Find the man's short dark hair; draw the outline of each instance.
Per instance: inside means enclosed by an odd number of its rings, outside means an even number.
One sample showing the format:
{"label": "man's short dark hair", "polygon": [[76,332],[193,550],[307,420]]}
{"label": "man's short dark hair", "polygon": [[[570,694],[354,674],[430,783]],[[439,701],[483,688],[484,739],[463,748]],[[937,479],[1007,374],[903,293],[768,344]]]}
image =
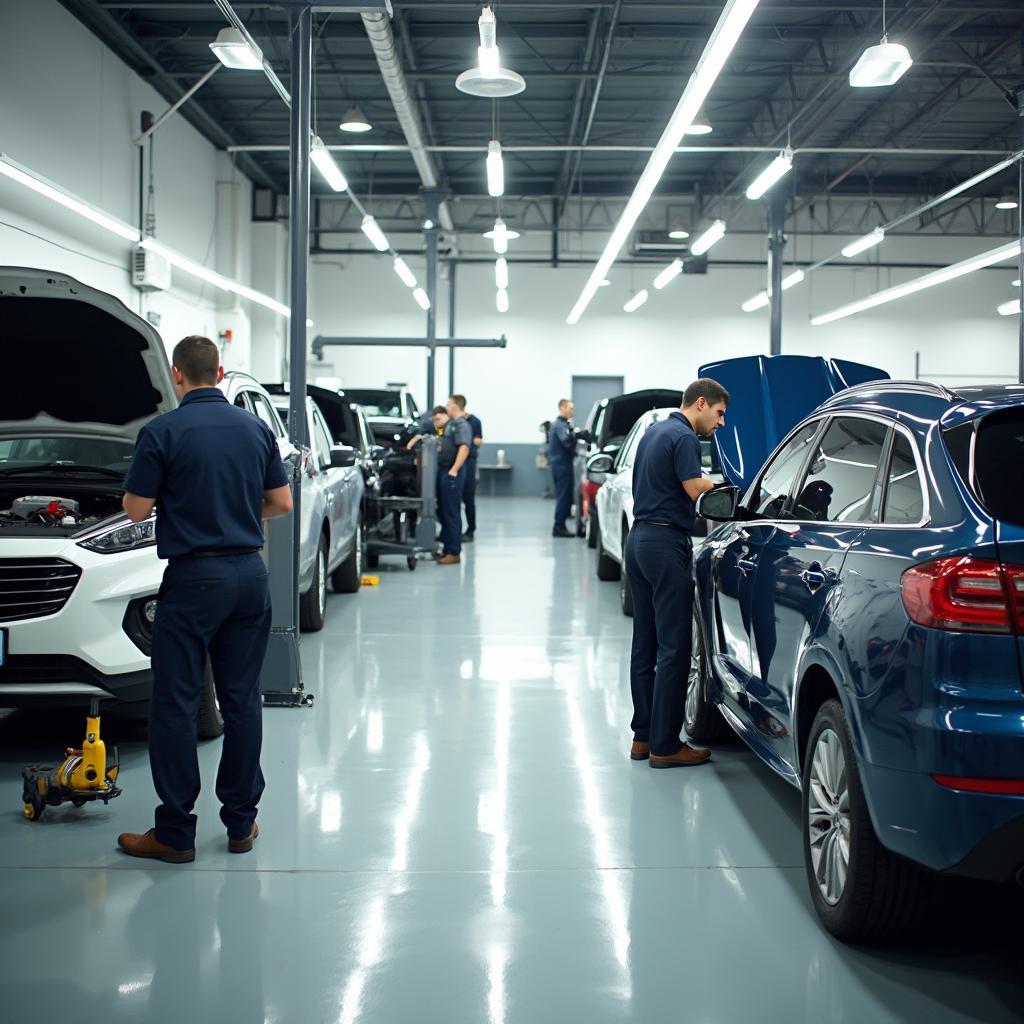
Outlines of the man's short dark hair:
{"label": "man's short dark hair", "polygon": [[220,353],[216,344],[208,338],[200,336],[187,336],[175,346],[172,356],[172,363],[182,374],[188,382],[194,385],[216,385],[220,363]]}
{"label": "man's short dark hair", "polygon": [[730,401],[730,396],[727,390],[716,381],[710,378],[700,378],[692,383],[686,388],[683,398],[683,407],[688,408],[694,405],[699,399],[704,398],[707,403],[712,406],[721,403],[728,405]]}
{"label": "man's short dark hair", "polygon": [[441,415],[447,415],[447,409],[443,406],[439,405],[434,407],[431,414],[432,416]]}
{"label": "man's short dark hair", "polygon": [[456,404],[461,411],[465,411],[467,403],[465,396],[458,394],[454,394],[450,396],[450,400]]}
{"label": "man's short dark hair", "polygon": [[558,402],[559,408],[572,404],[572,400],[567,398],[563,398]]}

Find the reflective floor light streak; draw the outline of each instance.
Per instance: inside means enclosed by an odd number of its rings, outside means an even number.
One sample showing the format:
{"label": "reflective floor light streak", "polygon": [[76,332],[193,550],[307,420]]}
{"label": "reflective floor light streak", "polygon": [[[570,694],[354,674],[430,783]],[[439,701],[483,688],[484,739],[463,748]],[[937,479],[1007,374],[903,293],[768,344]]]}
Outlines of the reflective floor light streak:
{"label": "reflective floor light streak", "polygon": [[728,0],[669,121],[653,151],[643,172],[604,250],[567,319],[568,324],[577,323],[612,266],[662,177],[667,166],[687,129],[693,123],[760,0]]}
{"label": "reflective floor light streak", "polygon": [[950,281],[976,271],[1017,257],[1021,250],[1021,244],[1018,240],[944,268],[929,273],[905,283],[879,292],[812,318],[810,323],[814,326],[820,326]]}

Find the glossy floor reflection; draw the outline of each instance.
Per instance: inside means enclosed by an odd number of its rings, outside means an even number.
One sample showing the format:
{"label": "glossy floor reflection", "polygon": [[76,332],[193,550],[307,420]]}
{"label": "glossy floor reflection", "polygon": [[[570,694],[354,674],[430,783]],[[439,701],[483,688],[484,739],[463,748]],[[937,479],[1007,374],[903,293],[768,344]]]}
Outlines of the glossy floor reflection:
{"label": "glossy floor reflection", "polygon": [[15,714],[0,719],[0,921],[0,1024],[31,1024],[73,1017],[109,1021],[341,1024],[550,1024],[685,1020],[693,1023],[1020,1021],[1024,1002],[1019,900],[974,887],[942,890],[950,904],[910,942],[883,949],[847,949],[826,937],[812,914],[800,860],[798,796],[735,744],[719,748],[708,768],[660,773],[628,760],[630,704],[626,671],[631,623],[619,613],[617,587],[595,580],[592,553],[580,542],[549,537],[550,502],[484,501],[478,540],[457,568],[381,566],[381,586],[331,598],[327,628],[302,642],[306,686],[318,696],[313,710],[267,710],[262,833],[252,856],[227,855],[211,786],[220,743],[205,744],[198,861],[183,868],[130,860],[113,849],[117,831],[148,827],[154,802],[144,743],[121,732],[125,795],[109,807],[59,808],[34,825],[20,820],[19,764],[55,754],[81,731],[81,717]]}

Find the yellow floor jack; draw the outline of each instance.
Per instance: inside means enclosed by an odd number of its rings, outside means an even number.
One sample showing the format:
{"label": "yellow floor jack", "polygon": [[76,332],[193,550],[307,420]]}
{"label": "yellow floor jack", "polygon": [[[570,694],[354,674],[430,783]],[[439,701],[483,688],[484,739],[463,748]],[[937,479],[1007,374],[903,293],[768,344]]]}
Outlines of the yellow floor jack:
{"label": "yellow floor jack", "polygon": [[119,769],[117,750],[114,749],[113,764],[107,766],[106,747],[100,736],[100,722],[98,700],[92,700],[86,724],[86,735],[81,749],[68,748],[63,762],[56,768],[34,765],[25,767],[22,772],[23,785],[24,817],[33,822],[41,817],[46,806],[56,806],[69,801],[77,808],[91,801],[102,800],[105,804],[123,792],[116,785]]}

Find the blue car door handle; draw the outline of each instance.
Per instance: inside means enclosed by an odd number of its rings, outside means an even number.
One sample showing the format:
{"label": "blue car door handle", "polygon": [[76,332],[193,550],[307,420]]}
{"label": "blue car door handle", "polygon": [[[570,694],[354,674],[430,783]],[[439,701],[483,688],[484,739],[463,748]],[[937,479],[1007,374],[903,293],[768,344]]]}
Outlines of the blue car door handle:
{"label": "blue car door handle", "polygon": [[741,573],[746,574],[755,570],[756,568],[756,559],[739,559],[737,562],[737,567]]}

